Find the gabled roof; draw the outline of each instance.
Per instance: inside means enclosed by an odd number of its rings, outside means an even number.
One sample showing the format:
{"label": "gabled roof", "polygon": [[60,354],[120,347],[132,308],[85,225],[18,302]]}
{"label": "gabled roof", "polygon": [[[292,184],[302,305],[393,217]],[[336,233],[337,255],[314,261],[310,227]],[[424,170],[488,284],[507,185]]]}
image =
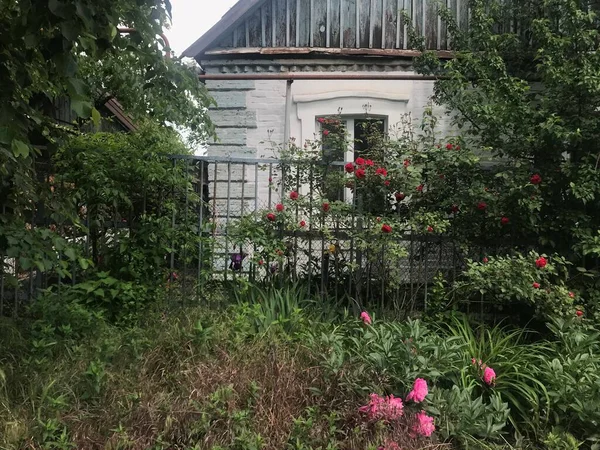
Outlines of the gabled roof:
{"label": "gabled roof", "polygon": [[224,34],[228,32],[243,19],[246,14],[267,0],[239,0],[217,23],[182,53],[182,57],[190,57],[194,58],[202,53],[220,38]]}
{"label": "gabled roof", "polygon": [[[183,56],[195,58],[198,62],[214,59],[273,59],[276,55],[289,58],[293,55],[304,55],[304,59],[319,54],[331,59],[347,55],[397,58],[412,57],[409,36],[411,27],[423,38],[426,49],[446,52],[451,49],[446,25],[438,14],[438,0],[239,0],[215,25],[184,52]],[[469,15],[468,0],[447,0],[448,6],[460,27],[467,27]]]}

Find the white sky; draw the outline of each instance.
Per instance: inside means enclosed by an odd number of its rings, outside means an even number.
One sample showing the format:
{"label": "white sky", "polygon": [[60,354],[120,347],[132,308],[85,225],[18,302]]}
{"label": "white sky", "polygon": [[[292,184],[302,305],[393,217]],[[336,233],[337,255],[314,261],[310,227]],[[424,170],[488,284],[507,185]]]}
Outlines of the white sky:
{"label": "white sky", "polygon": [[165,31],[174,52],[179,55],[194,42],[220,20],[220,19],[238,0],[171,0],[172,8],[172,24],[171,29]]}

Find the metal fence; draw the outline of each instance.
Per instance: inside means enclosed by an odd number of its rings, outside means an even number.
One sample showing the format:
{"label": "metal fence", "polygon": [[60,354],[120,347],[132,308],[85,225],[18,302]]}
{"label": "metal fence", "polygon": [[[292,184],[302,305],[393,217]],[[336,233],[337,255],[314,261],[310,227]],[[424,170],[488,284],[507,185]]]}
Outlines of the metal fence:
{"label": "metal fence", "polygon": [[[171,219],[172,227],[186,230],[197,238],[192,244],[173,244],[171,251],[164,255],[164,269],[186,298],[202,297],[213,282],[227,282],[245,279],[256,282],[272,283],[303,281],[324,297],[349,297],[362,304],[374,303],[405,310],[426,308],[435,277],[439,274],[451,280],[462,269],[466,256],[449,236],[420,234],[407,227],[402,233],[395,232],[393,240],[369,231],[382,227],[377,221],[378,208],[390,209],[389,199],[384,196],[376,201],[365,196],[358,186],[343,184],[343,162],[294,161],[184,156],[173,156],[170,162],[174,170],[189,180],[190,191],[171,193],[178,206]],[[23,305],[32,300],[40,289],[66,282],[60,274],[46,272],[35,266],[20,268],[19,258],[0,254],[0,315],[17,315]],[[129,223],[115,218],[104,225],[108,233],[131,232]],[[64,235],[67,240],[80,243],[85,255],[90,253],[90,233]],[[85,271],[74,270],[67,281],[74,284],[85,277]],[[49,220],[38,216],[31,220],[31,227],[48,226]],[[404,218],[411,210],[396,204],[394,214]],[[272,223],[265,217],[269,211],[286,218]],[[254,234],[239,226],[241,218],[254,230]],[[300,193],[297,201],[288,200],[291,190]],[[286,203],[286,210],[280,214],[275,208],[278,203]],[[324,202],[330,205],[330,211],[324,211]],[[268,243],[254,237],[268,238]],[[58,250],[55,258],[62,257]]]}

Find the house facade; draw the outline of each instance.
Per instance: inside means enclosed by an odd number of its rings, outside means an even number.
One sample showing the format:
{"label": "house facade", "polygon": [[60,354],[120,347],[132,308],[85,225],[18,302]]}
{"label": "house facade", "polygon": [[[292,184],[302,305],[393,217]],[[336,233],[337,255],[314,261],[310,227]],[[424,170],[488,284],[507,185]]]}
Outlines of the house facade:
{"label": "house facade", "polygon": [[[183,56],[194,58],[201,66],[208,91],[218,104],[210,112],[219,141],[209,144],[207,156],[218,158],[277,158],[279,149],[292,138],[298,146],[321,135],[320,118],[335,115],[341,117],[351,138],[355,136],[362,120],[378,118],[384,131],[391,131],[409,112],[414,121],[419,121],[431,97],[435,81],[415,74],[412,59],[420,53],[409,46],[410,28],[422,37],[427,49],[437,51],[439,58],[451,58],[451,43],[445,26],[438,13],[438,0],[240,0],[215,25],[184,52]],[[278,176],[270,166],[265,174],[250,165],[222,162],[208,168],[212,221],[222,230],[230,220],[254,209],[271,207],[280,200],[283,190],[274,188],[270,180]],[[468,0],[445,0],[460,27],[468,26]],[[449,119],[439,111],[441,129],[449,126]],[[345,155],[347,161],[354,159],[356,148],[349,148]],[[307,193],[308,186],[301,186],[301,194]],[[232,248],[225,243],[225,254]]]}

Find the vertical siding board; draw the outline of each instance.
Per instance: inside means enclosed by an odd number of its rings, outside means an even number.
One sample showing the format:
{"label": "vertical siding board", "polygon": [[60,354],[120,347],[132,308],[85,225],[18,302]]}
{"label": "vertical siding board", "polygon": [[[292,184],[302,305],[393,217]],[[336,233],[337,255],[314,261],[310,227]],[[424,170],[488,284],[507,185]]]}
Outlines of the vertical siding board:
{"label": "vertical siding board", "polygon": [[359,39],[359,46],[362,48],[369,48],[371,33],[370,21],[371,15],[371,0],[357,0],[359,5],[359,14],[358,29],[360,34]]}
{"label": "vertical siding board", "polygon": [[384,0],[385,11],[384,12],[384,38],[383,47],[386,48],[391,49],[395,48],[397,43],[398,29],[398,0]]}
{"label": "vertical siding board", "polygon": [[468,30],[469,8],[469,0],[457,0],[458,4],[458,9],[459,21],[460,29],[464,30]]}
{"label": "vertical siding board", "polygon": [[424,26],[423,28],[424,20],[424,0],[413,0],[413,25],[415,29],[417,36],[424,36]]}
{"label": "vertical siding board", "polygon": [[273,15],[276,19],[276,36],[275,43],[276,47],[285,47],[287,44],[287,0],[276,0],[276,14]]}
{"label": "vertical siding board", "polygon": [[412,22],[412,0],[402,0],[402,9],[401,30],[401,46],[398,48],[407,49],[408,45],[408,27],[406,22],[409,20]]}
{"label": "vertical siding board", "polygon": [[264,18],[265,38],[265,47],[272,47],[273,45],[272,34],[273,36],[272,29],[273,29],[272,24],[272,6],[271,2],[266,2],[263,7]]}
{"label": "vertical siding board", "polygon": [[233,47],[233,33],[231,33],[229,34],[221,40],[220,45],[220,47],[225,48],[229,48]]}
{"label": "vertical siding board", "polygon": [[[439,42],[440,40],[440,47],[443,51],[448,49],[448,32],[446,22],[440,19],[439,25],[440,25],[439,31],[440,37]],[[449,10],[451,0],[444,0],[444,7]]]}
{"label": "vertical siding board", "polygon": [[356,25],[356,0],[343,0],[342,7],[342,24],[343,22],[342,43],[343,47],[352,48],[356,46],[356,33],[355,29]]}
{"label": "vertical siding board", "polygon": [[425,6],[425,13],[424,20],[425,24],[424,29],[425,43],[427,49],[438,49],[438,11],[437,0],[424,0]]}
{"label": "vertical siding board", "polygon": [[314,0],[313,5],[312,12],[314,15],[312,22],[312,26],[313,28],[312,32],[313,42],[312,47],[326,47],[327,11],[327,2],[324,0]]}
{"label": "vertical siding board", "polygon": [[341,32],[340,28],[341,24],[341,0],[331,0],[330,9],[330,18],[329,22],[330,36],[330,47],[341,47]]}
{"label": "vertical siding board", "polygon": [[383,0],[371,0],[371,28],[372,34],[370,42],[372,48],[382,48],[382,28],[383,6]]}
{"label": "vertical siding board", "polygon": [[298,0],[289,0],[289,9],[290,31],[290,41],[288,45],[292,47],[297,47],[297,8],[297,4]]}
{"label": "vertical siding board", "polygon": [[249,47],[260,47],[262,44],[262,36],[261,15],[261,11],[257,10],[248,20]]}
{"label": "vertical siding board", "polygon": [[234,47],[240,48],[242,47],[246,47],[246,23],[244,22],[236,28],[234,32],[234,39],[235,37]]}
{"label": "vertical siding board", "polygon": [[299,13],[297,21],[298,31],[298,36],[299,36],[297,45],[300,47],[308,47],[310,44],[310,25],[311,17],[310,4],[310,0],[297,0],[299,7]]}

